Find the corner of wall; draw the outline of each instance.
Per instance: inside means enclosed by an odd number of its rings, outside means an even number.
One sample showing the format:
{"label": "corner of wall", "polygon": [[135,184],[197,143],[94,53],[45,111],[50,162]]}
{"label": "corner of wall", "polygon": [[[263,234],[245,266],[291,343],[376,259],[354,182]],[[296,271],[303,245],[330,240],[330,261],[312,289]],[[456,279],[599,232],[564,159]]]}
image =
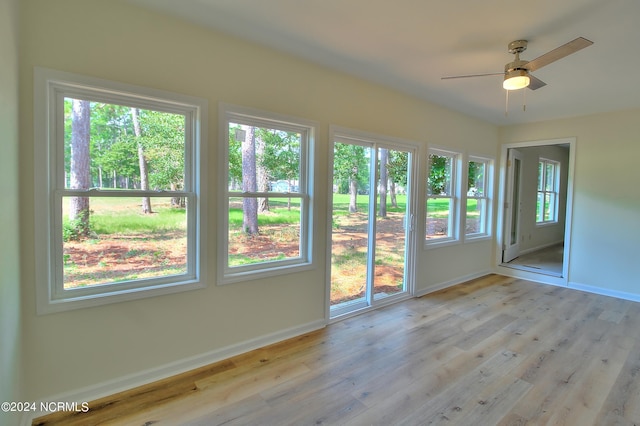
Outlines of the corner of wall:
{"label": "corner of wall", "polygon": [[[19,230],[18,151],[19,144],[18,133],[18,17],[19,0],[7,0],[0,2],[0,55],[3,59],[0,63],[0,139],[3,145],[3,153],[0,157],[0,190],[3,194],[4,202],[0,224],[0,232],[3,236],[3,243],[0,248],[0,330],[0,402],[20,401],[21,392],[20,388],[22,367],[21,362],[21,326],[20,274],[19,249],[20,245]],[[0,424],[7,425],[18,424],[21,412],[6,411],[4,405],[0,415]]]}

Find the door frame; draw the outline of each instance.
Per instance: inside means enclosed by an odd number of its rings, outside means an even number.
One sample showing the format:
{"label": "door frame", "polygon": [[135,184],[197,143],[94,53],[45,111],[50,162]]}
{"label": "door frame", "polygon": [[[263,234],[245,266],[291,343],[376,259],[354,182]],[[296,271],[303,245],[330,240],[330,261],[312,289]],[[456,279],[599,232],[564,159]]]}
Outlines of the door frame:
{"label": "door frame", "polygon": [[[506,179],[505,202],[503,206],[504,212],[504,238],[502,241],[502,246],[501,263],[506,263],[514,259],[519,256],[520,236],[520,225],[522,177],[522,154],[515,148],[507,149]],[[511,232],[514,226],[513,219],[515,217],[516,221],[515,243],[512,243]],[[516,174],[515,160],[519,161],[519,166]],[[517,202],[513,200],[517,193]]]}
{"label": "door frame", "polygon": [[[501,149],[499,176],[498,208],[497,213],[495,264],[496,272],[500,274],[554,285],[567,286],[570,281],[570,270],[571,238],[573,214],[574,174],[577,142],[575,137],[566,138],[537,140],[522,142],[515,142],[502,144]],[[507,236],[505,232],[505,204],[507,200],[507,155],[509,149],[514,149],[549,145],[569,145],[569,162],[568,166],[564,239],[563,269],[562,278],[535,272],[514,269],[502,265],[502,256],[503,242]]]}
{"label": "door frame", "polygon": [[[329,154],[327,172],[327,229],[326,274],[325,309],[325,321],[329,323],[337,321],[402,300],[412,297],[415,293],[416,258],[418,247],[417,228],[416,223],[418,192],[419,150],[420,145],[415,142],[403,139],[356,130],[330,124],[328,147]],[[371,296],[370,303],[363,307],[331,317],[331,306],[330,302],[331,282],[332,224],[333,200],[333,147],[336,138],[343,140],[351,140],[357,144],[372,145],[375,149],[379,147],[409,151],[412,155],[409,164],[408,177],[407,200],[409,204],[408,215],[405,226],[405,292],[376,300]],[[370,209],[376,207],[378,198],[376,194],[370,204]],[[370,177],[372,184],[376,183],[377,176],[372,178],[370,171]],[[372,161],[371,168],[376,166]]]}

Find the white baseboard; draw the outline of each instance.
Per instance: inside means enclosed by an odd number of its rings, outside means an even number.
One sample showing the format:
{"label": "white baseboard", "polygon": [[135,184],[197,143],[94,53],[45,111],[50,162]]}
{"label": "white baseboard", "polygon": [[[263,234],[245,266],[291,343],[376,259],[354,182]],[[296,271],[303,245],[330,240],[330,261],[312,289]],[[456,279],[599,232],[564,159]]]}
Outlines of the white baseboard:
{"label": "white baseboard", "polygon": [[425,295],[431,293],[451,287],[462,283],[488,275],[493,272],[489,270],[479,272],[460,277],[455,278],[451,280],[433,285],[425,289],[416,290],[415,297],[420,297]]}
{"label": "white baseboard", "polygon": [[568,285],[569,288],[582,291],[616,298],[636,302],[640,302],[640,295],[638,294],[631,293],[608,289],[603,288],[574,282],[569,282]]}
{"label": "white baseboard", "polygon": [[563,277],[545,274],[538,271],[517,269],[500,265],[497,265],[494,271],[497,274],[510,277],[517,278],[540,283],[563,287],[567,287],[567,280]]}
{"label": "white baseboard", "polygon": [[[48,402],[57,401],[82,403],[91,401],[131,389],[214,363],[234,356],[310,332],[324,328],[327,322],[323,319],[258,337],[250,340],[173,362],[160,366],[83,388],[48,397],[36,402],[36,406],[40,407],[41,402]],[[33,419],[50,413],[37,411],[24,413],[19,424],[26,426],[32,424]]]}
{"label": "white baseboard", "polygon": [[518,255],[524,255],[544,249],[557,245],[561,244],[565,241],[563,240],[560,240],[553,242],[526,249],[519,252]]}
{"label": "white baseboard", "polygon": [[505,267],[498,265],[494,273],[507,276],[526,280],[544,284],[568,288],[583,291],[590,293],[602,295],[635,302],[640,302],[640,294],[626,292],[615,290],[569,281],[567,282],[563,277],[555,277],[539,273],[519,270]]}

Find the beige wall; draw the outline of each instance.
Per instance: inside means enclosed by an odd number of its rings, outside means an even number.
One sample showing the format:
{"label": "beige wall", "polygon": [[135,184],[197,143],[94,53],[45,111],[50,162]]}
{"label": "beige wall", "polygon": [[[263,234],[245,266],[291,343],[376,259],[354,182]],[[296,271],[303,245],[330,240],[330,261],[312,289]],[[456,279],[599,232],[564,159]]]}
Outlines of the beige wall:
{"label": "beige wall", "polygon": [[[207,289],[44,316],[35,316],[33,233],[30,226],[24,226],[21,234],[25,256],[23,260],[25,329],[25,398],[37,399],[90,386],[260,337],[324,319],[328,180],[328,127],[333,124],[421,142],[421,161],[426,158],[426,143],[433,143],[484,156],[497,156],[498,128],[416,99],[237,39],[131,7],[119,1],[69,0],[24,0],[21,56],[21,144],[22,216],[27,224],[33,222],[33,147],[32,81],[34,65],[202,97],[209,101],[209,235],[209,281]],[[316,177],[316,211],[314,255],[318,266],[310,271],[262,280],[217,287],[214,280],[216,259],[217,108],[220,101],[302,117],[320,122],[320,132],[315,155]],[[418,291],[491,269],[494,242],[486,241],[438,250],[418,250]],[[420,203],[424,203],[424,185],[420,185]],[[420,177],[423,182],[426,175],[423,160]]]}
{"label": "beige wall", "polygon": [[501,130],[501,141],[505,143],[573,137],[577,137],[571,248],[569,271],[569,282],[582,286],[587,286],[613,294],[617,292],[627,293],[636,298],[640,298],[638,279],[640,275],[640,265],[638,254],[638,243],[640,239],[640,173],[638,162],[640,155],[640,109],[509,127]]}
{"label": "beige wall", "polygon": [[[517,149],[522,155],[522,182],[520,228],[521,241],[520,246],[520,253],[530,251],[563,241],[564,237],[564,232],[569,158],[569,149],[555,146],[536,146]],[[537,202],[538,167],[540,157],[560,162],[560,172],[561,176],[559,188],[558,217],[558,223],[540,226],[536,225]]]}
{"label": "beige wall", "polygon": [[[21,350],[20,270],[20,241],[18,231],[19,220],[18,167],[18,0],[0,0],[0,112],[0,144],[1,148],[0,163],[0,191],[3,195],[3,206],[0,210],[0,233],[2,240],[0,247],[0,401],[21,401],[20,389],[21,367],[20,359]],[[17,415],[0,412],[0,424],[9,425],[17,423]]]}

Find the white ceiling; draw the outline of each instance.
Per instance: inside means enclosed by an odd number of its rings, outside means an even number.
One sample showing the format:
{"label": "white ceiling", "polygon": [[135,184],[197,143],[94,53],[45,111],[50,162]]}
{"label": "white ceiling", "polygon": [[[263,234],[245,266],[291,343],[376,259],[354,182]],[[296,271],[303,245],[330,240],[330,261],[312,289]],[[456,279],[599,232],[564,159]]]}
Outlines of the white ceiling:
{"label": "white ceiling", "polygon": [[[500,125],[529,122],[640,107],[640,0],[634,0],[266,0],[127,0],[137,4],[182,17],[195,23],[279,49],[320,64],[407,92],[424,99]],[[500,76],[450,80],[441,80],[441,76],[498,72],[514,57],[507,52],[507,43],[519,39],[529,40],[529,46],[521,58],[530,60],[579,36],[592,40],[594,45],[536,71],[534,75],[548,84],[535,91],[527,90],[510,92],[509,113],[505,117],[505,93]],[[522,111],[524,93],[527,111]]]}

